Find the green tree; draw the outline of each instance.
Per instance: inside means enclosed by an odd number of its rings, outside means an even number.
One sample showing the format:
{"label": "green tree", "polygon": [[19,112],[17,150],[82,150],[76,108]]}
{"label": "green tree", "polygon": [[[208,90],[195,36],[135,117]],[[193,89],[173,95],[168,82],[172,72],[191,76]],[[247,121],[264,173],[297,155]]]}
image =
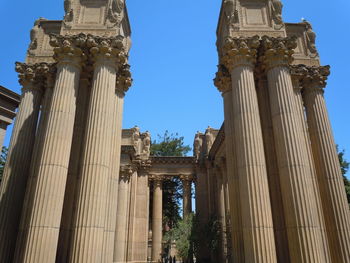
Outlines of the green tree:
{"label": "green tree", "polygon": [[175,241],[177,251],[177,255],[183,260],[183,262],[187,263],[193,262],[192,252],[196,237],[195,225],[196,219],[193,213],[183,219],[179,220],[174,228],[173,228],[165,234],[164,239],[167,243],[171,243],[171,242]]}
{"label": "green tree", "polygon": [[343,150],[339,150],[339,148],[337,145],[338,156],[341,168],[341,171],[343,176],[345,187],[346,192],[349,205],[350,205],[350,182],[346,176],[347,171],[348,172],[350,165],[350,163],[345,159],[344,154],[345,156],[345,151]]}
{"label": "green tree", "polygon": [[8,152],[8,148],[4,146],[3,148],[2,146],[2,149],[0,157],[0,185],[2,180],[4,168],[7,157]]}

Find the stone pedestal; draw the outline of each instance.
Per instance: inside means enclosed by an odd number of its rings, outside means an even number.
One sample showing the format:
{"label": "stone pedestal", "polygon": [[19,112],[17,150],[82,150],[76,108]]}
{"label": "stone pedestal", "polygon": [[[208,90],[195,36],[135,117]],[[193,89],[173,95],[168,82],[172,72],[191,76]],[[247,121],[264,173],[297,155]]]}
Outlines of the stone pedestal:
{"label": "stone pedestal", "polygon": [[113,138],[117,134],[112,134],[112,120],[114,114],[122,114],[119,112],[113,113],[115,109],[114,104],[116,79],[116,75],[118,68],[118,64],[125,63],[125,56],[123,56],[123,51],[114,47],[112,40],[95,38],[88,41],[95,41],[95,46],[89,50],[93,54],[94,66],[94,74],[86,125],[83,155],[81,162],[80,182],[78,187],[77,204],[77,208],[73,226],[73,232],[71,250],[70,262],[100,262],[104,256],[112,259],[112,255],[103,255],[104,237],[109,208],[107,201],[109,197],[108,186],[110,182],[111,168],[111,149],[110,144]]}
{"label": "stone pedestal", "polygon": [[162,215],[163,210],[162,197],[162,179],[160,178],[153,178],[153,203],[152,226],[152,262],[157,262],[161,261],[162,245],[163,228]]}
{"label": "stone pedestal", "polygon": [[58,62],[56,83],[53,91],[52,100],[47,120],[47,126],[43,137],[36,139],[42,141],[40,152],[37,161],[32,184],[33,190],[29,203],[30,208],[26,218],[21,217],[25,222],[23,237],[19,237],[20,242],[17,242],[16,255],[15,262],[55,262],[60,224],[67,176],[73,131],[76,106],[76,99],[80,76],[82,52],[80,48],[76,46],[74,38],[62,38],[61,41],[56,43],[55,55]]}
{"label": "stone pedestal", "polygon": [[[242,221],[244,249],[244,262],[277,262],[271,209],[262,134],[258,104],[253,72],[256,59],[256,49],[259,45],[259,37],[254,37],[245,39],[241,38],[232,38],[227,41],[224,48],[225,52],[221,60],[231,73],[232,87],[232,118],[234,129],[234,134],[233,138],[234,142],[228,141],[225,143],[234,145],[234,152],[237,158],[237,174],[240,190],[241,217]],[[231,183],[230,188],[235,188]]]}
{"label": "stone pedestal", "polygon": [[281,39],[264,37],[262,42],[264,53],[262,59],[265,64],[267,72],[274,135],[283,201],[291,262],[325,262],[319,216],[317,212],[317,204],[315,198],[315,191],[310,170],[305,142],[301,127],[302,121],[296,106],[292,82],[288,66],[293,50],[296,46],[294,39]]}
{"label": "stone pedestal", "polygon": [[35,75],[37,70],[36,66],[30,66],[18,63],[16,66],[17,71],[19,72],[20,82],[23,86],[20,105],[13,130],[6,164],[4,169],[0,192],[0,258],[8,262],[12,261],[21,213],[29,172],[31,158],[34,145],[36,131],[42,95],[42,83],[35,81]]}
{"label": "stone pedestal", "polygon": [[304,82],[304,99],[306,108],[307,118],[311,140],[312,150],[315,160],[318,180],[324,212],[326,227],[331,253],[332,262],[350,262],[350,220],[349,209],[344,189],[344,185],[333,135],[323,94],[326,80],[329,73],[329,67],[320,67],[318,68],[309,68],[307,77]]}

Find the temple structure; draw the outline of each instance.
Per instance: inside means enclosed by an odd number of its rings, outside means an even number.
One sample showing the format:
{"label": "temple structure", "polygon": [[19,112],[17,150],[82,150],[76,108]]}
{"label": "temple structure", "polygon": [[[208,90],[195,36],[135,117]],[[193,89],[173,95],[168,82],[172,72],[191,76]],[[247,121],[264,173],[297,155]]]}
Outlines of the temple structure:
{"label": "temple structure", "polygon": [[[140,128],[122,129],[124,96],[132,83],[128,56],[131,45],[131,33],[127,11],[124,0],[64,0],[65,15],[63,20],[38,19],[33,26],[26,62],[15,64],[23,88],[0,191],[0,261],[6,263],[63,263],[68,262],[91,263],[134,263],[161,262],[163,253],[163,184],[165,180],[180,179],[183,187],[183,218],[195,211],[200,226],[207,227],[214,218],[220,223],[219,246],[213,250],[207,239],[201,239],[195,252],[196,262],[323,263],[350,263],[350,215],[334,140],[323,94],[330,68],[321,65],[315,42],[316,36],[309,22],[285,23],[282,18],[282,4],[280,0],[223,0],[217,32],[219,64],[214,83],[222,94],[225,120],[220,129],[209,128],[203,133],[198,132],[194,139],[194,155],[190,157],[158,157],[150,155],[151,137],[149,132],[140,133]],[[195,189],[195,209],[192,208],[193,185]]]}

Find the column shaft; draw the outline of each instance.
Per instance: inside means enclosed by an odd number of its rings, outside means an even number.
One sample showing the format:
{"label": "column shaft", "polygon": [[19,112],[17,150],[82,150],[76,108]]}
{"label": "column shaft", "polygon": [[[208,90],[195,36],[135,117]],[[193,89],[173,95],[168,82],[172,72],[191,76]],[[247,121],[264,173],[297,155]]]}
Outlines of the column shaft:
{"label": "column shaft", "polygon": [[33,86],[33,83],[26,83],[22,91],[21,101],[12,134],[7,159],[3,173],[3,178],[0,190],[0,258],[11,263],[13,256],[20,219],[29,172],[30,165],[34,144],[37,124],[42,94],[40,87]]}
{"label": "column shaft", "polygon": [[285,224],[284,212],[281,189],[279,175],[275,145],[271,114],[268,86],[265,76],[260,76],[261,78],[257,83],[257,91],[263,136],[264,142],[264,147],[266,159],[270,195],[271,199],[271,203],[276,247],[277,256],[278,262],[288,263],[290,260],[287,234]]}
{"label": "column shaft", "polygon": [[223,93],[224,106],[225,124],[226,157],[227,169],[228,188],[228,192],[230,211],[236,211],[233,213],[231,213],[231,219],[230,223],[231,235],[232,258],[233,262],[244,262],[244,250],[242,220],[241,214],[240,191],[239,183],[237,173],[237,161],[236,156],[234,153],[234,148],[235,143],[233,135],[234,135],[233,113],[232,100],[233,102],[232,91],[231,89]]}
{"label": "column shaft", "polygon": [[75,204],[77,193],[77,187],[79,172],[79,166],[81,158],[81,153],[83,149],[84,134],[87,114],[90,91],[90,82],[87,78],[87,76],[82,76],[80,83],[77,101],[77,107],[75,119],[74,129],[71,153],[69,164],[65,196],[60,229],[58,248],[57,252],[56,263],[66,263],[68,260],[68,256],[72,232],[72,222],[74,215]]}
{"label": "column shaft", "polygon": [[307,87],[304,92],[307,117],[312,145],[312,151],[315,159],[317,175],[320,189],[327,231],[332,258],[332,262],[350,262],[350,221],[349,208],[344,190],[344,186],[334,139],[323,94],[322,87],[311,88],[313,87]]}
{"label": "column shaft", "polygon": [[272,118],[276,147],[277,159],[279,168],[281,188],[284,207],[291,262],[325,262],[325,258],[320,256],[323,252],[320,225],[315,197],[315,192],[310,171],[305,143],[304,136],[300,131],[302,130],[300,117],[296,107],[290,73],[287,67],[279,66],[269,69],[268,74],[269,91],[270,97]]}
{"label": "column shaft", "polygon": [[55,262],[58,239],[67,175],[73,131],[75,112],[75,106],[80,74],[80,57],[66,57],[64,54],[57,66],[57,77],[55,86],[53,91],[52,100],[49,113],[47,117],[47,126],[42,138],[36,138],[43,141],[42,148],[38,157],[32,184],[33,190],[32,195],[29,202],[30,206],[27,216],[23,241],[17,245],[16,262]]}
{"label": "column shaft", "polygon": [[114,250],[113,263],[125,263],[127,259],[127,254],[128,232],[128,221],[130,220],[129,216],[130,196],[130,176],[126,170],[121,176],[119,181],[118,200],[116,222],[115,237],[114,246]]}
{"label": "column shaft", "polygon": [[118,197],[119,176],[120,166],[121,145],[122,129],[122,120],[124,100],[124,93],[117,90],[113,102],[113,108],[114,106],[113,115],[112,137],[111,158],[111,170],[109,186],[109,196],[107,200],[108,213],[106,219],[106,226],[104,236],[104,262],[113,262],[114,246],[115,242],[116,224]]}
{"label": "column shaft", "polygon": [[152,226],[152,262],[159,262],[162,258],[161,259],[162,247],[162,234],[163,236],[162,227],[163,226],[162,219],[162,207],[163,209],[162,202],[162,181],[160,180],[156,180],[152,183],[154,184],[153,191],[153,205]]}
{"label": "column shaft", "polygon": [[135,239],[135,232],[136,212],[137,206],[136,208],[137,202],[137,190],[138,182],[137,184],[138,178],[138,172],[134,172],[131,178],[130,187],[130,194],[129,198],[130,198],[129,216],[128,227],[127,248],[127,262],[133,261],[133,254]]}
{"label": "column shaft", "polygon": [[321,236],[321,240],[323,247],[323,255],[325,262],[332,262],[330,257],[330,253],[327,235],[326,230],[324,217],[324,213],[322,207],[319,185],[317,181],[315,166],[314,160],[311,148],[311,143],[308,129],[305,116],[305,111],[301,91],[301,87],[298,85],[300,81],[293,81],[294,93],[295,93],[296,105],[300,118],[302,122],[301,128],[302,128],[301,132],[304,136],[304,143],[306,147],[307,155],[307,160],[308,164],[312,178],[312,182],[315,193],[315,198],[317,211],[320,222]]}
{"label": "column shaft", "polygon": [[231,73],[233,102],[233,117],[235,148],[235,153],[237,156],[237,172],[239,183],[244,246],[245,256],[246,262],[276,262],[276,252],[269,192],[261,126],[252,65],[243,65],[233,68]]}
{"label": "column shaft", "polygon": [[115,95],[116,75],[116,65],[113,59],[109,59],[105,56],[101,55],[96,57],[94,76],[91,93],[87,120],[86,125],[83,155],[81,162],[80,183],[78,187],[77,204],[77,208],[73,226],[73,232],[71,249],[70,262],[92,262],[96,263],[102,261],[104,232],[106,225],[108,188],[111,170],[111,158],[110,145],[112,137],[113,101]]}
{"label": "column shaft", "polygon": [[183,181],[182,179],[183,185],[183,218],[184,218],[190,215],[192,211],[192,202],[191,181],[189,180],[184,179]]}
{"label": "column shaft", "polygon": [[148,238],[149,216],[149,191],[148,174],[144,171],[140,170],[138,175],[135,205],[136,205],[135,212],[135,216],[133,226],[133,236],[132,253],[132,257],[131,261],[138,262],[147,262]]}
{"label": "column shaft", "polygon": [[218,215],[221,227],[220,232],[220,262],[224,263],[227,262],[227,249],[226,228],[226,219],[225,198],[225,188],[223,180],[223,174],[220,169],[217,169],[217,177],[218,181],[217,188],[218,211]]}

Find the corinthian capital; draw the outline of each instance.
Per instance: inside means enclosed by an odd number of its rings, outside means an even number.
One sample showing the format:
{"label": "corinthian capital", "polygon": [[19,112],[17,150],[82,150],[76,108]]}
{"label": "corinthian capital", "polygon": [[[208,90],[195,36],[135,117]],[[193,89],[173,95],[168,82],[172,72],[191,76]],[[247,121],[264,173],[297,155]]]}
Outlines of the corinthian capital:
{"label": "corinthian capital", "polygon": [[24,63],[16,62],[16,72],[18,72],[19,82],[24,88],[38,89],[42,90],[47,84],[48,79],[51,77],[51,74],[55,74],[55,68],[56,70],[55,64],[49,64],[44,62],[42,63],[33,64],[29,65]]}
{"label": "corinthian capital", "polygon": [[220,92],[224,93],[230,90],[231,90],[231,75],[225,66],[221,64],[221,65],[218,66],[218,71],[214,80],[214,84],[218,89]]}
{"label": "corinthian capital", "polygon": [[127,57],[124,46],[123,41],[123,37],[103,37],[88,35],[86,43],[91,55],[92,55],[91,59],[95,62],[109,62],[115,65],[114,66],[119,68],[127,62]]}
{"label": "corinthian capital", "polygon": [[117,72],[116,89],[119,91],[123,93],[127,92],[132,84],[133,78],[132,80],[130,69],[130,65],[128,64],[123,64],[119,69],[118,74]]}
{"label": "corinthian capital", "polygon": [[328,66],[312,67],[308,67],[307,69],[307,73],[304,78],[303,81],[303,85],[305,89],[305,91],[308,91],[312,89],[318,89],[323,91],[327,83],[328,76],[330,75],[330,66],[326,65]]}
{"label": "corinthian capital", "polygon": [[308,70],[307,66],[301,64],[299,65],[290,65],[290,71],[294,87],[300,89],[303,80],[307,74]]}
{"label": "corinthian capital", "polygon": [[294,49],[297,47],[296,37],[278,38],[264,36],[262,39],[262,45],[261,47],[262,55],[259,60],[264,64],[265,68],[269,69],[278,66],[285,66],[290,64],[293,60]]}
{"label": "corinthian capital", "polygon": [[225,42],[223,49],[223,55],[221,59],[221,63],[229,70],[238,66],[243,65],[253,65],[256,61],[257,53],[257,49],[260,43],[258,35],[253,37],[243,38],[236,38],[228,37]]}
{"label": "corinthian capital", "polygon": [[68,35],[64,36],[53,34],[50,35],[50,44],[54,49],[54,58],[57,62],[61,63],[66,62],[78,62],[78,64],[85,59],[85,54],[83,51],[86,42],[87,36],[83,33],[81,34],[68,36]]}

